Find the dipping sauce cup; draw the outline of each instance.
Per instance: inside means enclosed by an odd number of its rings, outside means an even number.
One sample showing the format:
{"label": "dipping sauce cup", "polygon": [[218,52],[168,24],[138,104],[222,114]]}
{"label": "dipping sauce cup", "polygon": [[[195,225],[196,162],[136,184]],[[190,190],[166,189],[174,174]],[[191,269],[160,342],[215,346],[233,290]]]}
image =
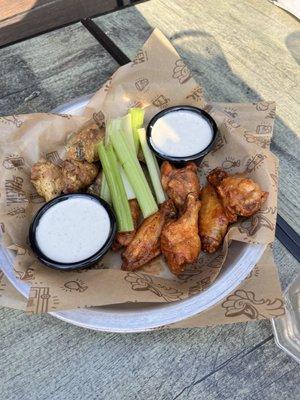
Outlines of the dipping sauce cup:
{"label": "dipping sauce cup", "polygon": [[107,203],[97,196],[85,193],[73,193],[59,196],[45,204],[34,217],[29,230],[29,239],[31,247],[41,262],[47,266],[56,269],[65,270],[74,270],[88,267],[94,264],[102,258],[112,245],[116,232],[116,220],[111,208]]}
{"label": "dipping sauce cup", "polygon": [[147,128],[147,141],[149,146],[159,159],[167,160],[173,163],[180,163],[192,161],[200,163],[203,158],[214,146],[217,136],[218,129],[215,121],[208,113],[203,110],[196,107],[182,105],[168,108],[155,115],[151,120]]}

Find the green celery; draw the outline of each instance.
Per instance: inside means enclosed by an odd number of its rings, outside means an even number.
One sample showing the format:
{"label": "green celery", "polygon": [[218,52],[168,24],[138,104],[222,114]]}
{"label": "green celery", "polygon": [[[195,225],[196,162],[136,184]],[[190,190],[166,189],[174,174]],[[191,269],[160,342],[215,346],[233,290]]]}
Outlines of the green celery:
{"label": "green celery", "polygon": [[166,199],[164,191],[161,184],[161,180],[160,171],[156,158],[151,151],[147,143],[146,136],[146,132],[144,128],[140,128],[142,129],[138,129],[138,133],[140,142],[145,159],[148,169],[152,183],[155,194],[158,204],[163,203]]}
{"label": "green celery", "polygon": [[142,128],[144,120],[144,115],[145,113],[143,109],[139,108],[131,108],[130,111],[131,121],[132,129],[134,140],[135,145],[136,153],[138,153],[139,146],[139,142],[138,129]]}
{"label": "green celery", "polygon": [[134,152],[134,154],[136,153],[135,144],[132,127],[131,119],[131,115],[129,114],[125,115],[127,116],[122,117],[121,122],[121,132],[130,150]]}
{"label": "green celery", "polygon": [[111,196],[113,206],[116,216],[118,228],[118,231],[123,232],[132,231],[134,228],[134,226],[130,209],[129,203],[127,199],[126,193],[119,170],[117,159],[113,149],[113,146],[109,144],[105,146],[102,142],[98,146],[99,159],[100,159],[105,176],[106,177]]}
{"label": "green celery", "polygon": [[102,170],[102,177],[100,191],[100,197],[108,203],[111,204],[111,197],[107,181],[105,175]]}
{"label": "green celery", "polygon": [[152,193],[137,157],[130,151],[127,144],[122,135],[119,135],[118,131],[116,131],[111,133],[110,139],[118,158],[122,165],[129,181],[134,191],[144,217],[144,219],[156,212],[158,208]]}

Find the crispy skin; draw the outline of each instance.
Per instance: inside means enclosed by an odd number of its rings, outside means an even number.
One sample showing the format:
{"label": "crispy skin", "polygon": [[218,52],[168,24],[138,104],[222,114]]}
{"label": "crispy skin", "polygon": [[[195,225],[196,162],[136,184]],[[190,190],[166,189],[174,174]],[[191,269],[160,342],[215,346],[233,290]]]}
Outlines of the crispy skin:
{"label": "crispy skin", "polygon": [[186,207],[184,212],[178,220],[166,223],[162,230],[161,239],[161,250],[166,260],[170,270],[173,274],[178,275],[184,271],[187,264],[196,262],[200,253],[201,247],[200,238],[198,234],[198,219],[201,202],[192,194],[188,194],[186,201]]}
{"label": "crispy skin", "polygon": [[97,144],[101,142],[104,138],[105,133],[103,129],[100,129],[96,123],[92,123],[77,132],[70,137],[68,141],[66,146],[67,154],[66,158],[74,160],[83,161],[93,162],[99,160],[97,148]]}
{"label": "crispy skin", "polygon": [[131,199],[133,200],[129,200],[129,203],[132,217],[134,225],[134,230],[130,232],[118,232],[116,235],[112,248],[113,252],[118,250],[122,247],[127,247],[129,244],[133,239],[136,233],[137,228],[140,217],[140,208],[136,199]]}
{"label": "crispy skin", "polygon": [[208,182],[213,186],[216,187],[221,183],[224,178],[228,177],[228,173],[222,169],[220,168],[215,168],[215,169],[211,171],[207,177]]}
{"label": "crispy skin", "polygon": [[266,200],[268,196],[268,192],[262,191],[259,185],[251,179],[238,175],[229,175],[220,169],[216,169],[211,172],[208,177],[208,181],[216,187],[216,190],[221,200],[229,222],[234,222],[237,220],[237,216],[249,217],[256,213],[261,207],[261,206]]}
{"label": "crispy skin", "polygon": [[199,195],[201,190],[199,180],[197,174],[197,167],[195,163],[189,163],[184,167],[179,169],[173,166],[168,162],[164,161],[161,167],[161,177],[162,185],[164,189],[167,193],[169,197],[173,200],[175,204],[179,209],[183,207],[187,196],[190,193],[194,194],[197,198]]}
{"label": "crispy skin", "polygon": [[61,164],[64,185],[63,190],[64,193],[72,193],[80,190],[85,188],[91,184],[96,177],[98,173],[98,169],[96,165],[83,161],[84,162],[73,160],[66,160]]}
{"label": "crispy skin", "polygon": [[48,161],[42,159],[33,165],[31,171],[31,181],[39,195],[43,197],[47,201],[49,201],[57,196],[62,192],[63,188],[63,178],[60,166],[55,165]]}
{"label": "crispy skin", "polygon": [[160,206],[159,211],[144,220],[138,229],[136,235],[122,254],[123,265],[122,263],[122,270],[132,271],[137,269],[145,264],[157,256],[161,253],[160,238],[162,229],[164,225],[168,220],[176,215],[175,207],[172,200],[168,200]]}
{"label": "crispy skin", "polygon": [[208,184],[202,191],[200,196],[201,202],[201,208],[199,214],[199,234],[201,239],[202,249],[206,252],[211,253],[215,252],[222,242],[223,239],[226,234],[228,226],[228,219],[224,210],[222,203],[218,197],[216,192],[212,185]]}
{"label": "crispy skin", "polygon": [[103,171],[99,172],[99,173],[96,178],[87,189],[87,193],[93,194],[99,196],[101,188],[102,177],[103,175]]}

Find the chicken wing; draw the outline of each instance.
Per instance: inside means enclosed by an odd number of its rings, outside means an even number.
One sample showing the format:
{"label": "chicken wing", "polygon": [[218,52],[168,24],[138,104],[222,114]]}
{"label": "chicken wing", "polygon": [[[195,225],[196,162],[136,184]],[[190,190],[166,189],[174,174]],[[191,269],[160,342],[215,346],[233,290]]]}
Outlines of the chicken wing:
{"label": "chicken wing", "polygon": [[80,161],[84,161],[93,162],[99,159],[98,155],[97,146],[104,138],[105,134],[104,130],[99,128],[96,123],[92,123],[77,132],[70,137],[68,141],[66,146],[67,154],[66,158]]}
{"label": "chicken wing", "polygon": [[61,169],[59,166],[55,165],[48,161],[41,159],[40,161],[34,164],[31,170],[31,181],[39,195],[43,197],[47,201],[49,201],[57,196],[62,192],[63,188],[63,178]]}
{"label": "chicken wing", "polygon": [[197,167],[195,163],[189,163],[182,168],[177,168],[172,165],[168,162],[164,161],[161,167],[161,177],[162,185],[164,189],[167,193],[169,197],[173,200],[175,204],[179,209],[183,207],[185,201],[188,194],[191,193],[198,197],[200,193],[200,185],[199,180],[197,174]]}
{"label": "chicken wing", "polygon": [[122,247],[127,247],[129,244],[133,239],[136,233],[136,232],[140,217],[140,208],[136,199],[131,199],[133,200],[129,200],[129,203],[132,217],[134,225],[134,230],[129,232],[118,232],[116,235],[112,248],[113,252],[118,250]]}
{"label": "chicken wing", "polygon": [[176,211],[172,200],[166,200],[160,207],[159,211],[144,220],[138,229],[136,235],[122,254],[123,265],[122,263],[122,270],[133,271],[150,261],[161,253],[160,238],[162,229],[165,223],[176,215]]}
{"label": "chicken wing", "polygon": [[226,234],[228,226],[228,219],[226,215],[222,204],[213,186],[209,184],[202,190],[200,198],[201,200],[201,208],[199,214],[199,234],[201,239],[202,249],[206,252],[211,253],[215,252],[222,242],[223,239]]}
{"label": "chicken wing", "polygon": [[200,253],[201,248],[201,244],[198,232],[198,220],[201,203],[195,195],[189,193],[186,200],[185,210],[178,220],[166,223],[162,230],[161,239],[161,250],[166,260],[170,270],[173,274],[178,275],[184,271],[187,264],[196,262]]}
{"label": "chicken wing", "polygon": [[98,173],[98,169],[96,165],[83,161],[84,162],[73,160],[65,160],[61,165],[64,186],[63,187],[63,193],[72,193],[84,188],[88,186],[93,182],[96,177]]}
{"label": "chicken wing", "polygon": [[249,217],[256,213],[261,207],[261,206],[266,200],[268,196],[268,192],[262,191],[259,185],[251,179],[243,177],[242,175],[229,175],[224,171],[218,168],[210,172],[207,179],[212,185],[216,187],[216,190],[221,200],[229,222],[234,222],[237,220],[237,216]]}

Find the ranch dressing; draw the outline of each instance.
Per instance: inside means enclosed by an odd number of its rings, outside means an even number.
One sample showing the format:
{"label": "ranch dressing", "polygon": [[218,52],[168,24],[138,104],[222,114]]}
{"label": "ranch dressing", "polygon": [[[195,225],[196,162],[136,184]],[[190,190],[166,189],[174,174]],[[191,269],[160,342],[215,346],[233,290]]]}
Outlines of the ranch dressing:
{"label": "ranch dressing", "polygon": [[202,116],[192,111],[186,110],[176,110],[165,114],[154,123],[151,133],[151,143],[155,150],[164,155],[176,157],[182,157],[194,155],[204,150],[211,142],[213,138],[213,131],[209,122]]}
{"label": "ranch dressing", "polygon": [[81,261],[86,259],[93,255],[102,248],[108,238],[110,230],[110,220],[107,212],[103,206],[95,200],[78,196],[69,198],[54,205],[45,212],[39,221],[36,231],[36,238],[38,246],[44,255],[54,261],[64,263],[71,263]]}

